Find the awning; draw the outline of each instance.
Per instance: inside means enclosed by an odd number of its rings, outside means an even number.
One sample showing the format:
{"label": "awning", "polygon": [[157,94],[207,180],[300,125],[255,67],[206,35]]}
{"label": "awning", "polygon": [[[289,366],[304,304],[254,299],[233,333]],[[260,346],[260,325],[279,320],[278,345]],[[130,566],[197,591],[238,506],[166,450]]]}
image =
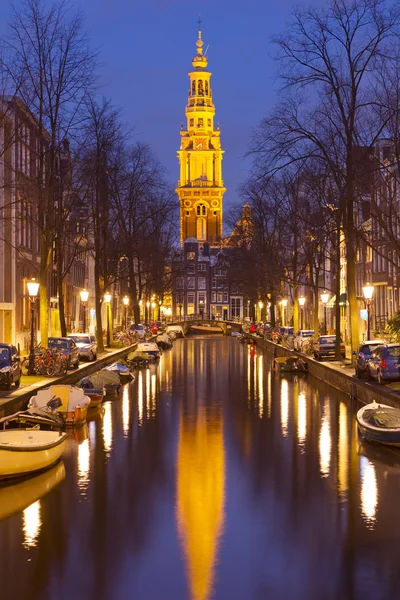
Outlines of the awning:
{"label": "awning", "polygon": [[[339,305],[342,306],[346,306],[347,304],[347,293],[345,292],[343,293],[341,293],[339,299]],[[328,301],[327,306],[329,308],[334,308],[336,304],[336,295],[335,295]]]}

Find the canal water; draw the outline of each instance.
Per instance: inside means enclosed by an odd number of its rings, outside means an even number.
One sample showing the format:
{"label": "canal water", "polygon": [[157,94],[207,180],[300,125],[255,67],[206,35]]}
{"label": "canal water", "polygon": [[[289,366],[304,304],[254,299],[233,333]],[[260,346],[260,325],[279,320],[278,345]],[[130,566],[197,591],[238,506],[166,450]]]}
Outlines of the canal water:
{"label": "canal water", "polygon": [[106,401],[102,410],[92,415],[87,426],[72,433],[64,460],[46,473],[19,484],[0,489],[0,598],[7,600],[307,600],[393,600],[400,597],[400,454],[359,442],[354,416],[357,406],[347,398],[309,377],[281,377],[271,371],[270,356],[230,338],[204,336],[177,340],[172,351],[163,353],[159,364],[138,372],[136,380],[123,388],[120,397]]}

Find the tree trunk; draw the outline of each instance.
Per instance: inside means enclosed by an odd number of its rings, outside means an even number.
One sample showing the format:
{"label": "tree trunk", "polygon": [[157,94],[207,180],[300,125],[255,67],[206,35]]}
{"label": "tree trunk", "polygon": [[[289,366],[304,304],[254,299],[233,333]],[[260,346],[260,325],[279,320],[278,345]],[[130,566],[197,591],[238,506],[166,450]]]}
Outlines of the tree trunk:
{"label": "tree trunk", "polygon": [[[58,298],[59,314],[61,334],[62,337],[66,337],[67,333],[67,329],[65,319],[65,310],[63,288],[63,268],[62,251],[61,247],[57,247],[57,278]],[[61,246],[58,239],[57,241],[57,246]]]}
{"label": "tree trunk", "polygon": [[50,261],[50,251],[47,247],[47,243],[46,236],[41,234],[41,256],[39,280],[40,285],[39,289],[40,307],[40,321],[41,343],[42,347],[48,347],[49,316],[49,305],[48,282],[48,273]]}

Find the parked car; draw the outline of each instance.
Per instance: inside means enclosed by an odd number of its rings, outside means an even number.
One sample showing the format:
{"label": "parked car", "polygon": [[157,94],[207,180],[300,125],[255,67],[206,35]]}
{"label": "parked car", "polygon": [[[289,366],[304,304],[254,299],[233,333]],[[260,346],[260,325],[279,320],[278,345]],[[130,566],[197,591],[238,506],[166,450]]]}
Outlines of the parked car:
{"label": "parked car", "polygon": [[293,336],[294,331],[293,327],[289,326],[284,326],[280,328],[280,330],[282,337],[286,335],[289,336]]}
{"label": "parked car", "polygon": [[378,346],[386,344],[383,340],[366,340],[360,344],[357,353],[355,371],[355,375],[360,378],[364,375],[367,375],[367,366],[369,361],[372,353]]}
{"label": "parked car", "polygon": [[384,383],[384,380],[393,380],[400,379],[400,345],[397,343],[379,345],[371,354],[371,356],[367,364],[367,375],[369,378],[376,379],[379,384]]}
{"label": "parked car", "polygon": [[4,387],[9,390],[14,382],[15,387],[19,387],[22,371],[19,353],[16,347],[12,345],[1,343],[0,346],[0,386]]}
{"label": "parked car", "polygon": [[80,358],[85,358],[90,361],[96,360],[98,351],[96,339],[94,335],[86,334],[69,334],[68,337],[72,339],[76,344],[79,350],[79,354]]}
{"label": "parked car", "polygon": [[[324,335],[323,336],[319,336],[314,346],[314,359],[320,360],[324,357],[335,356],[336,335]],[[345,359],[345,346],[341,339],[340,348],[341,357]]]}
{"label": "parked car", "polygon": [[79,365],[79,356],[80,352],[78,347],[74,340],[68,337],[48,337],[48,346],[51,348],[55,348],[60,351],[67,361],[67,369],[72,367],[77,368]]}
{"label": "parked car", "polygon": [[300,351],[302,350],[302,345],[304,341],[307,341],[314,336],[314,330],[300,330],[297,335],[294,339],[294,349]]}

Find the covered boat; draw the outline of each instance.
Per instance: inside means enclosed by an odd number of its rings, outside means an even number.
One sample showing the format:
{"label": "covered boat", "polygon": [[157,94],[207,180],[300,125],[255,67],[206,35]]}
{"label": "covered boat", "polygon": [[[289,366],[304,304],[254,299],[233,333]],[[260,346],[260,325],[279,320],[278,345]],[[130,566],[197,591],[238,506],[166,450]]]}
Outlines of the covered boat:
{"label": "covered boat", "polygon": [[115,371],[105,370],[107,369],[103,369],[85,378],[91,382],[94,387],[101,388],[105,388],[106,395],[118,392],[121,385],[120,375]]}
{"label": "covered boat", "polygon": [[168,334],[164,332],[164,333],[157,335],[156,340],[157,346],[163,350],[164,350],[168,349],[172,347],[172,341]]}
{"label": "covered boat", "polygon": [[106,390],[104,386],[95,386],[92,381],[90,377],[84,377],[79,381],[77,385],[83,389],[85,394],[90,398],[90,403],[89,408],[93,408],[99,406],[103,400],[106,393]]}
{"label": "covered boat", "polygon": [[273,366],[274,370],[281,373],[306,373],[308,369],[308,365],[306,361],[299,357],[291,356],[289,357],[278,357],[274,359]]}
{"label": "covered boat", "polygon": [[57,414],[61,416],[66,426],[74,426],[82,424],[86,422],[87,411],[90,404],[90,398],[85,394],[83,389],[75,386],[67,385],[52,385],[47,388],[38,391],[36,395],[31,397],[27,408],[33,408],[41,410],[48,411],[48,403],[54,398],[60,398],[61,404],[57,409]]}
{"label": "covered boat", "polygon": [[105,368],[106,371],[116,372],[120,376],[120,380],[125,382],[134,379],[134,375],[133,374],[127,365],[121,362],[115,362]]}
{"label": "covered boat", "polygon": [[154,360],[158,359],[160,357],[161,353],[161,352],[159,348],[155,342],[139,342],[137,348],[138,351],[144,352],[151,356]]}
{"label": "covered boat", "polygon": [[20,477],[27,476],[33,473],[47,469],[53,465],[59,460],[64,449],[67,437],[66,433],[59,431],[48,431],[35,428],[25,429],[5,429],[0,431],[0,480],[9,479]]}
{"label": "covered boat", "polygon": [[128,355],[127,360],[128,364],[130,364],[130,366],[136,367],[140,367],[147,366],[152,359],[152,357],[148,354],[146,352],[135,350]]}
{"label": "covered boat", "polygon": [[359,430],[362,436],[369,441],[395,446],[400,446],[400,409],[389,406],[383,404],[379,404],[374,401],[364,406],[358,411],[356,416]]}

